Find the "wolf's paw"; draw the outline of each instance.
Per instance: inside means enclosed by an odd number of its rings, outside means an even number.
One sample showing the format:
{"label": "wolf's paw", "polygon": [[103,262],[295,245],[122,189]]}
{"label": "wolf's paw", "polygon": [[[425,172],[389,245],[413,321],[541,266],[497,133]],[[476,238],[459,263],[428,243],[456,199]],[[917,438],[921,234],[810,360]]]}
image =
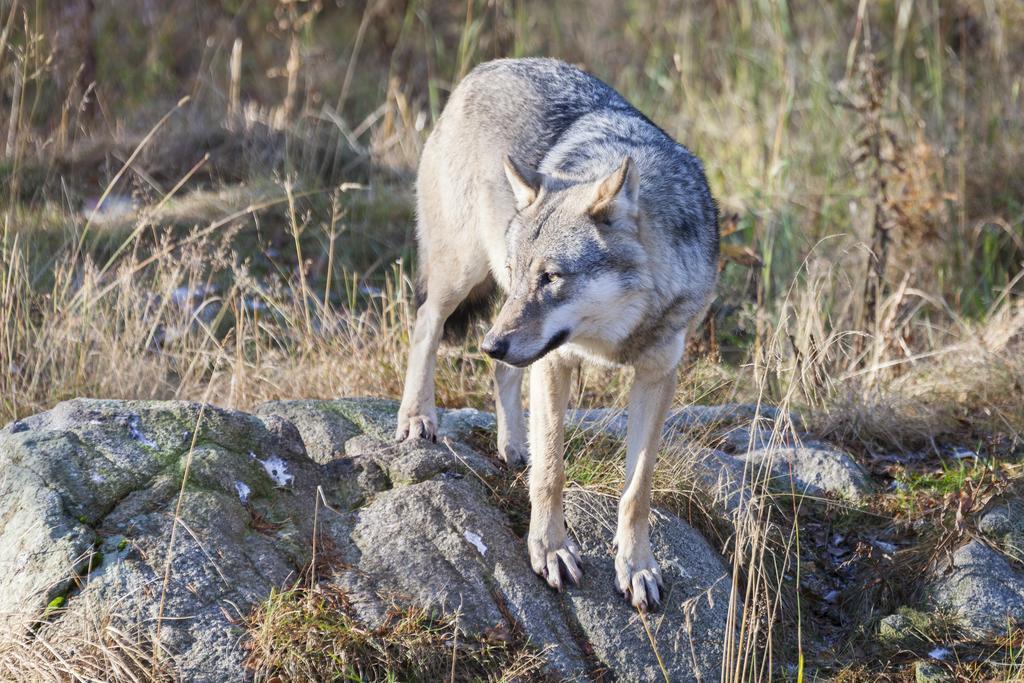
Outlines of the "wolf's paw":
{"label": "wolf's paw", "polygon": [[618,589],[634,607],[643,612],[649,610],[656,611],[660,606],[660,588],[662,584],[661,572],[649,549],[636,548],[627,554],[620,546],[615,558],[616,578],[616,585]]}
{"label": "wolf's paw", "polygon": [[395,434],[395,441],[401,441],[421,439],[437,442],[437,426],[435,417],[427,415],[416,415],[411,417],[405,417],[399,416],[398,423]]}
{"label": "wolf's paw", "polygon": [[499,453],[501,458],[510,469],[516,470],[524,468],[528,461],[528,449],[525,443],[507,443],[503,445],[499,443]]}
{"label": "wolf's paw", "polygon": [[578,548],[574,542],[565,536],[564,532],[559,540],[550,540],[543,537],[530,537],[528,542],[531,564],[533,571],[546,580],[551,587],[559,591],[564,587],[563,578],[567,578],[575,585],[579,585],[582,578],[581,561]]}

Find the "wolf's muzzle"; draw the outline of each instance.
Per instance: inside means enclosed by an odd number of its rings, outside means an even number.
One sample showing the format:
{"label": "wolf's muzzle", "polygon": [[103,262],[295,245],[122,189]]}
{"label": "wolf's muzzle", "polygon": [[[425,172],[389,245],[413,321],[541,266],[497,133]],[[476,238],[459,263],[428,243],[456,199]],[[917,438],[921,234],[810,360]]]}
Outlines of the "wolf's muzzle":
{"label": "wolf's muzzle", "polygon": [[494,337],[487,335],[484,339],[480,347],[482,351],[494,359],[500,361],[507,355],[510,344],[507,338]]}

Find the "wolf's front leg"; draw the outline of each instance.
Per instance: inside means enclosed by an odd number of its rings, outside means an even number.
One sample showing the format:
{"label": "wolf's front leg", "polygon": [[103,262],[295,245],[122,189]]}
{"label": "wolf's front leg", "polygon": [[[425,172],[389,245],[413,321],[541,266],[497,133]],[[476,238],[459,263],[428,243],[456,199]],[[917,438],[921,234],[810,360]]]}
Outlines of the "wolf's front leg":
{"label": "wolf's front leg", "polygon": [[638,371],[630,395],[627,428],[627,463],[625,487],[620,501],[616,539],[617,551],[615,563],[617,587],[637,609],[658,608],[660,601],[661,573],[651,551],[649,536],[649,517],[654,470],[664,422],[676,385],[676,372],[674,367],[667,375],[660,376]]}
{"label": "wolf's front leg", "polygon": [[548,356],[531,366],[530,393],[529,438],[531,455],[529,478],[531,517],[528,542],[531,565],[534,571],[545,579],[551,587],[561,590],[563,585],[563,572],[575,585],[581,580],[580,559],[577,547],[567,536],[562,503],[562,494],[565,480],[563,459],[564,439],[564,420],[570,385],[571,367],[559,358]]}
{"label": "wolf's front leg", "polygon": [[395,437],[398,441],[419,439],[436,440],[437,419],[434,395],[434,380],[437,352],[443,331],[444,321],[451,312],[451,305],[442,310],[436,300],[429,298],[418,310],[410,349],[403,396],[398,414]]}

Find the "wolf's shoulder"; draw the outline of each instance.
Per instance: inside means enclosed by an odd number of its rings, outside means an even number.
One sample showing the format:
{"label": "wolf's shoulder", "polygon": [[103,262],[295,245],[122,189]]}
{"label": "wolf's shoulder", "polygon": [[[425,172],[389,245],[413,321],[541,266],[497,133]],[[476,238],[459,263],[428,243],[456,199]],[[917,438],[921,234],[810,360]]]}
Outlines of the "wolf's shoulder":
{"label": "wolf's shoulder", "polygon": [[508,75],[537,80],[555,80],[559,79],[588,81],[592,80],[600,82],[595,76],[573,65],[558,59],[546,57],[529,57],[527,58],[500,58],[480,63],[470,71],[466,78],[492,77]]}
{"label": "wolf's shoulder", "polygon": [[480,64],[467,75],[463,82],[464,86],[492,88],[515,84],[527,88],[541,98],[554,102],[588,102],[594,104],[625,103],[624,99],[611,87],[594,75],[556,58],[531,58],[497,59]]}

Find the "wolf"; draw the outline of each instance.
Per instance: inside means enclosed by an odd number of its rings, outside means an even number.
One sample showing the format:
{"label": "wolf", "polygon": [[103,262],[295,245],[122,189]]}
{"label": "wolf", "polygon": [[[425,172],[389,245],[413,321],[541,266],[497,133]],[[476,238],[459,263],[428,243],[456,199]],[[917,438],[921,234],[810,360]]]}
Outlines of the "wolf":
{"label": "wolf", "polygon": [[[582,576],[579,550],[567,533],[562,507],[564,423],[573,372],[583,361],[630,367],[635,371],[628,404],[626,478],[618,509],[615,568],[617,589],[639,610],[659,607],[662,576],[651,550],[648,522],[654,465],[689,326],[705,312],[716,283],[719,235],[717,210],[701,162],[597,77],[553,58],[500,59],[476,66],[453,91],[422,152],[416,183],[420,289],[425,293],[416,315],[395,439],[436,439],[437,421],[434,397],[435,356],[445,329],[473,308],[486,307],[496,287],[507,295],[479,348],[494,359],[498,451],[509,467],[529,463],[530,520],[528,546],[532,569],[559,591],[566,579],[577,585]],[[530,367],[528,432],[520,398],[525,367]]]}

